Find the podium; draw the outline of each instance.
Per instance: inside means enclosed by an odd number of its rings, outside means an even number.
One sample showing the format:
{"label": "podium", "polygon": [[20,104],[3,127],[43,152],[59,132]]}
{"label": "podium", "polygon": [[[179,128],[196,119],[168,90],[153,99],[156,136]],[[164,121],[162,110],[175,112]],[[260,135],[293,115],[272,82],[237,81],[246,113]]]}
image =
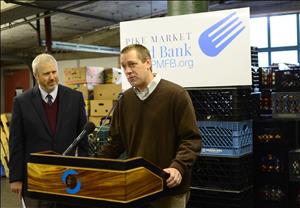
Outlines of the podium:
{"label": "podium", "polygon": [[165,183],[165,173],[159,168],[153,164],[139,157],[125,160],[67,156],[58,155],[50,151],[44,152],[32,153],[27,164],[27,173],[28,193],[32,198],[79,205],[89,207],[123,207],[138,207],[143,204],[159,198],[166,194],[167,187]]}

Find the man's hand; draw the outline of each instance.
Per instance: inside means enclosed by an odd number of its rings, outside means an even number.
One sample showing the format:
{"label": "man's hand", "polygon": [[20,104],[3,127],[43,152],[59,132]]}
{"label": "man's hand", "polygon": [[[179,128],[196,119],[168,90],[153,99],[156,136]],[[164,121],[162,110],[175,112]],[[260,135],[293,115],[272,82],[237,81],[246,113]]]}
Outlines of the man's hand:
{"label": "man's hand", "polygon": [[16,181],[11,183],[10,184],[10,188],[12,192],[18,194],[21,199],[22,193],[22,187],[23,183],[20,181]]}
{"label": "man's hand", "polygon": [[179,185],[181,183],[182,179],[181,173],[176,169],[174,168],[167,168],[162,170],[164,170],[164,171],[170,175],[166,182],[167,182],[167,186],[170,188],[172,188]]}

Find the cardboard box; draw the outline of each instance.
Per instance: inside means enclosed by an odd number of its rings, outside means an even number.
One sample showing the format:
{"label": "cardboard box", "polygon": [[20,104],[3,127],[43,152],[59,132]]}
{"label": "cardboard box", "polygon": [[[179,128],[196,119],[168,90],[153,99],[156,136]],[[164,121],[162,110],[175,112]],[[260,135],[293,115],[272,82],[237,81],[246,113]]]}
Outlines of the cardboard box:
{"label": "cardboard box", "polygon": [[99,85],[95,85],[94,88],[94,100],[105,100],[109,99],[110,100],[114,100],[118,99],[118,97],[122,90],[121,85],[111,84],[101,84]]}
{"label": "cardboard box", "polygon": [[65,86],[70,87],[68,88],[74,89],[81,92],[83,95],[84,99],[89,99],[89,93],[88,89],[87,84],[65,84]]}
{"label": "cardboard box", "polygon": [[111,109],[113,105],[113,100],[108,100],[109,99],[105,100],[90,100],[90,116],[104,116],[108,115],[108,114]]}
{"label": "cardboard box", "polygon": [[[104,121],[106,117],[107,116],[90,116],[88,117],[90,122],[94,123],[96,126],[100,126],[102,125],[101,122],[105,122]],[[110,119],[108,118],[105,123],[106,123],[106,126],[110,125]],[[103,120],[103,121],[100,120],[104,119]]]}
{"label": "cardboard box", "polygon": [[67,84],[84,84],[88,83],[97,84],[103,83],[104,81],[103,73],[104,69],[103,67],[80,67],[78,68],[65,68],[64,71],[64,83]]}
{"label": "cardboard box", "polygon": [[118,68],[105,68],[104,71],[104,83],[109,84],[116,84],[120,85],[122,81],[122,69]]}
{"label": "cardboard box", "polygon": [[89,115],[88,120],[93,123],[97,126],[100,126],[100,123],[102,116],[90,116]]}
{"label": "cardboard box", "polygon": [[90,100],[84,100],[85,104],[85,109],[87,117],[90,113]]}

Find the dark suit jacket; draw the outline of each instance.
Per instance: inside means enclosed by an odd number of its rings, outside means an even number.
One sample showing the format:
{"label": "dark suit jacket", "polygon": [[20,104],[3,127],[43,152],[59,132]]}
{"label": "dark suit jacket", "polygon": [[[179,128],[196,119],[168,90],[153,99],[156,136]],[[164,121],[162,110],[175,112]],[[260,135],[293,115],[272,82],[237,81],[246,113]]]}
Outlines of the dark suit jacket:
{"label": "dark suit jacket", "polygon": [[[17,181],[21,181],[26,182],[26,163],[28,162],[30,153],[51,150],[61,154],[73,141],[80,133],[87,120],[86,113],[84,107],[84,101],[81,93],[61,85],[58,85],[58,112],[57,119],[56,134],[52,136],[43,106],[39,89],[37,85],[32,89],[18,96],[14,99],[12,119],[10,125],[10,137],[9,141],[10,157],[9,167],[10,169],[10,182]],[[79,145],[79,155],[87,156],[88,144],[87,137]],[[71,154],[74,154],[74,150]]]}

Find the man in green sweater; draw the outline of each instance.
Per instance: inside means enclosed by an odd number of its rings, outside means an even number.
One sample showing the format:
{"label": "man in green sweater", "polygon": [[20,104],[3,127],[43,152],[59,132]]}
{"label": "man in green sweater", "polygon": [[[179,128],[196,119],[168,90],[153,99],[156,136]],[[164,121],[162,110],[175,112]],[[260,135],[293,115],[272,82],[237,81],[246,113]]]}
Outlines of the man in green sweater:
{"label": "man in green sweater", "polygon": [[121,51],[120,62],[128,81],[132,87],[124,92],[114,112],[110,131],[112,140],[109,144],[103,147],[99,156],[102,157],[117,158],[125,149],[129,157],[135,157],[139,156],[153,163],[163,169],[169,176],[166,180],[171,196],[165,197],[151,203],[148,207],[163,208],[185,208],[188,201],[192,166],[201,147],[201,140],[198,128],[196,122],[195,114],[191,100],[187,92],[181,86],[160,78],[158,74],[154,75],[152,72],[152,63],[150,53],[144,46],[138,44],[134,44],[126,47]]}

